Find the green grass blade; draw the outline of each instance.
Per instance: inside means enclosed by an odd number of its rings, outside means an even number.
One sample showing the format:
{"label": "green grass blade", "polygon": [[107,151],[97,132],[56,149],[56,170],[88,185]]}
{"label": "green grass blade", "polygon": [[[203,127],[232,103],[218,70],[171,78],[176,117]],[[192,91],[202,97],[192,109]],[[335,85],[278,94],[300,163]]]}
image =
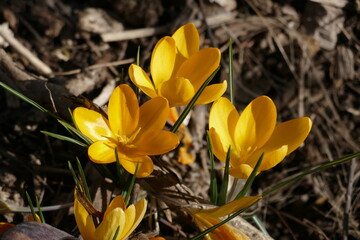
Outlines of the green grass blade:
{"label": "green grass blade", "polygon": [[70,109],[69,111],[70,115],[74,126],[73,126],[65,121],[61,120],[58,120],[58,121],[62,126],[70,132],[68,133],[74,134],[85,142],[89,145],[90,145],[94,142],[91,139],[81,132],[77,126],[72,113]]}
{"label": "green grass blade", "polygon": [[232,45],[233,43],[231,37],[229,40],[229,81],[230,99],[231,103],[235,104],[234,103],[234,85],[233,68],[233,50]]}
{"label": "green grass blade", "polygon": [[89,201],[89,202],[93,202],[92,201],[90,194],[89,189],[85,175],[84,171],[78,158],[77,156],[76,158],[78,171],[79,171],[81,181],[83,185],[85,194]]}
{"label": "green grass blade", "polygon": [[136,165],[135,173],[132,176],[131,174],[130,182],[128,184],[127,195],[126,193],[125,199],[124,201],[126,206],[128,205],[130,198],[133,188],[136,178],[136,175],[138,170],[138,166],[139,164]]}
{"label": "green grass blade", "polygon": [[330,162],[325,163],[313,169],[296,175],[291,177],[284,181],[276,185],[269,190],[264,192],[263,194],[263,198],[264,197],[287,185],[308,175],[311,174],[318,172],[324,169],[329,167],[338,165],[346,162],[352,159],[360,156],[360,152],[357,152]]}
{"label": "green grass blade", "polygon": [[21,93],[12,88],[4,83],[0,81],[0,86],[2,87],[9,92],[13,94],[24,101],[35,107],[41,111],[48,114],[57,119],[58,117],[54,114],[31,99],[27,97]]}
{"label": "green grass blade", "polygon": [[267,235],[270,235],[266,229],[264,225],[261,220],[256,216],[258,215],[252,215],[251,217],[252,219],[258,227],[260,230],[262,232]]}
{"label": "green grass blade", "polygon": [[235,198],[236,199],[241,198],[239,197],[244,197],[250,188],[256,176],[258,170],[262,162],[264,155],[264,153],[262,153],[257,162],[254,168],[246,182],[243,188],[238,194]]}
{"label": "green grass blade", "polygon": [[72,165],[70,161],[68,161],[68,166],[71,173],[73,177],[75,184],[76,188],[81,189],[79,184],[80,184],[78,177],[77,177]]}
{"label": "green grass blade", "polygon": [[214,156],[213,152],[211,139],[208,130],[207,133],[207,143],[209,153],[210,163],[210,186],[209,191],[210,199],[211,203],[216,204],[218,200],[218,196],[217,181],[215,169]]}
{"label": "green grass blade", "polygon": [[40,204],[40,203],[37,196],[35,196],[36,204],[38,209],[39,215],[41,222],[41,223],[45,223],[45,221],[42,211]]}
{"label": "green grass blade", "polygon": [[226,202],[227,195],[227,191],[229,179],[229,170],[231,151],[231,146],[229,146],[227,153],[225,167],[224,173],[223,180],[220,191],[218,205],[220,206],[225,204]]}
{"label": "green grass blade", "polygon": [[203,91],[204,91],[205,88],[215,76],[219,69],[219,66],[211,75],[201,86],[189,103],[181,114],[178,119],[173,126],[170,131],[174,133],[176,132],[182,123],[193,107]]}
{"label": "green grass blade", "polygon": [[37,216],[34,209],[34,206],[30,197],[27,191],[25,191],[26,196],[28,201],[29,206],[31,210],[32,215],[35,221],[37,221]]}
{"label": "green grass blade", "polygon": [[118,236],[120,228],[120,224],[117,228],[113,237],[112,240],[116,240]]}
{"label": "green grass blade", "polygon": [[58,134],[46,131],[40,131],[40,132],[49,136],[60,140],[65,141],[79,145],[83,147],[87,147],[88,145],[77,140],[73,138]]}
{"label": "green grass blade", "polygon": [[136,65],[140,66],[140,46],[138,46],[137,53],[136,61]]}

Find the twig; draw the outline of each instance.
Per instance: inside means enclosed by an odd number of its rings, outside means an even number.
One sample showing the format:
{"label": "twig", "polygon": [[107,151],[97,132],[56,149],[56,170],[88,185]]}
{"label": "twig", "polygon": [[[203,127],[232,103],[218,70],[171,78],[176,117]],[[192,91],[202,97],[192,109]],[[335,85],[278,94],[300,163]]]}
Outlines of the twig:
{"label": "twig", "polygon": [[[101,34],[101,37],[104,42],[110,42],[127,40],[146,37],[162,34],[166,33],[168,26],[166,25],[164,26],[148,28],[144,28],[132,30],[122,31],[118,31]],[[229,22],[235,19],[234,15],[230,13],[222,13],[217,15],[208,17],[206,19],[208,26],[215,26],[220,25],[224,23]],[[198,20],[192,22],[198,27],[201,25],[202,21]]]}
{"label": "twig", "polygon": [[51,75],[52,71],[49,66],[48,66],[43,62],[24,46],[13,36],[13,34],[9,28],[7,23],[5,23],[0,25],[0,36],[4,38],[6,42],[8,42],[10,46],[12,46],[17,52],[23,56],[41,73],[45,75]]}
{"label": "twig", "polygon": [[346,193],[345,198],[345,205],[343,221],[343,240],[347,240],[348,239],[349,229],[349,220],[351,213],[351,204],[353,189],[354,179],[356,164],[355,158],[354,158],[351,160],[349,172],[348,184]]}

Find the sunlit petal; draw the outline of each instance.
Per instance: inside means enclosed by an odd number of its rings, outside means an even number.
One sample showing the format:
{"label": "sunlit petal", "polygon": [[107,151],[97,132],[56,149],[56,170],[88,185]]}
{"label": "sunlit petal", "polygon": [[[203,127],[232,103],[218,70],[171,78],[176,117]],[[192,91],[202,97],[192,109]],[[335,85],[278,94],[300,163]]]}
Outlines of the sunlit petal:
{"label": "sunlit petal", "polygon": [[[214,152],[219,152],[219,156],[216,155],[220,160],[225,161],[226,154],[230,145],[231,149],[236,152],[237,146],[233,140],[233,136],[236,124],[239,118],[239,114],[235,108],[227,98],[220,97],[216,102],[214,102],[210,110],[209,121],[209,125],[210,131],[215,131],[219,139],[212,133],[210,134],[215,138],[212,139],[214,147],[213,146]],[[221,143],[222,147],[223,148],[219,149],[219,145]],[[222,154],[225,153],[225,156]],[[211,130],[212,128],[215,130]]]}
{"label": "sunlit petal", "polygon": [[227,88],[227,81],[224,81],[224,82],[217,84],[213,84],[209,86],[206,87],[198,99],[196,103],[198,105],[202,104],[206,104],[214,101],[220,98],[225,92]]}
{"label": "sunlit petal", "polygon": [[220,63],[221,53],[219,49],[215,48],[206,48],[199,51],[193,55],[181,65],[179,69],[176,74],[177,77],[182,77],[188,79],[194,87],[196,92],[200,87],[211,74],[216,70]]}
{"label": "sunlit petal", "polygon": [[95,231],[95,226],[93,222],[92,218],[87,211],[78,200],[76,194],[74,194],[74,213],[76,222],[79,230],[83,238],[87,240],[94,240],[96,239],[94,235]]}
{"label": "sunlit petal", "polygon": [[114,134],[125,135],[130,135],[134,131],[137,126],[139,118],[139,108],[138,101],[136,95],[129,85],[125,85],[127,84],[123,84],[114,89],[109,101],[108,109],[109,121],[111,129]]}
{"label": "sunlit petal", "polygon": [[242,151],[247,151],[254,150],[263,146],[270,137],[275,127],[276,123],[277,114],[276,110],[276,106],[270,98],[266,96],[260,96],[252,101],[244,110],[241,115],[236,126],[235,135],[236,142],[238,143]]}
{"label": "sunlit petal", "polygon": [[132,227],[130,228],[129,228],[127,233],[123,236],[124,239],[130,235],[140,223],[141,221],[144,217],[147,207],[147,202],[144,198],[142,199],[133,206],[135,206],[136,214],[135,212],[134,222],[133,220],[130,226]]}
{"label": "sunlit petal", "polygon": [[193,23],[189,23],[185,25],[184,25],[177,30],[172,36],[172,37],[175,41],[178,52],[185,58],[189,58],[192,55],[199,51],[200,41],[199,35],[197,29]]}
{"label": "sunlit petal", "polygon": [[176,57],[176,51],[175,40],[170,37],[164,37],[158,41],[153,51],[151,59],[150,68],[151,75],[154,82],[155,88],[158,89],[161,84],[165,81],[169,80],[172,75]]}
{"label": "sunlit petal", "polygon": [[210,130],[209,128],[209,134],[211,141],[213,153],[220,161],[225,162],[228,149],[229,143],[223,143],[222,140],[216,131],[215,128],[211,128]]}
{"label": "sunlit petal", "polygon": [[170,151],[174,149],[178,146],[179,142],[177,135],[168,131],[162,130],[150,130],[140,135],[140,137],[136,139],[133,143],[136,149],[136,153],[138,154],[149,155],[156,155],[163,154]]}
{"label": "sunlit petal", "polygon": [[116,208],[126,209],[126,207],[123,197],[120,195],[112,199],[104,214],[103,218],[106,218],[108,214]]}
{"label": "sunlit petal", "polygon": [[108,140],[103,140],[105,141],[99,141],[92,143],[88,149],[88,153],[90,160],[96,163],[100,163],[101,164],[114,162],[116,161],[115,154],[115,149],[116,145]]}
{"label": "sunlit petal", "polygon": [[165,98],[161,97],[156,97],[144,103],[140,108],[140,115],[138,127],[139,127],[143,130],[141,131],[154,130],[159,130],[163,129],[169,114],[169,107],[168,102]]}
{"label": "sunlit petal", "polygon": [[195,91],[193,86],[188,79],[180,77],[178,78],[174,78],[170,81],[165,82],[161,85],[160,90],[161,96],[165,97],[169,102],[170,107],[174,106],[183,105],[187,105],[188,103],[194,95]]}
{"label": "sunlit petal", "polygon": [[126,239],[125,238],[132,233],[129,231],[133,228],[133,224],[135,220],[136,214],[136,209],[134,205],[130,205],[125,211],[125,219],[126,223],[123,230],[122,235],[118,236],[122,239]]}
{"label": "sunlit petal", "polygon": [[111,137],[112,134],[110,129],[109,126],[108,120],[98,112],[81,107],[77,107],[73,112],[74,121],[81,132],[91,139],[93,141],[101,140],[105,140],[107,136],[108,137]]}
{"label": "sunlit petal", "polygon": [[125,214],[122,208],[116,208],[114,209],[108,213],[106,218],[103,219],[103,220],[97,228],[95,234],[95,239],[113,239],[114,236],[118,227],[119,227],[118,237],[119,236],[121,236],[124,230],[126,223],[125,218]]}
{"label": "sunlit petal", "polygon": [[275,149],[280,147],[283,145],[288,145],[287,154],[289,154],[301,145],[304,141],[308,135],[310,131],[312,126],[312,122],[310,118],[306,117],[302,117],[284,122],[279,124],[275,127],[274,131],[270,138],[263,148],[268,149]]}
{"label": "sunlit petal", "polygon": [[230,175],[236,178],[242,179],[246,179],[249,178],[250,175],[254,168],[247,164],[239,164],[241,165],[237,165],[229,169],[229,171]]}
{"label": "sunlit petal", "polygon": [[149,77],[146,73],[140,66],[133,64],[131,64],[129,68],[129,75],[132,82],[147,95],[152,98],[156,97],[157,95],[156,91],[152,82]]}
{"label": "sunlit petal", "polygon": [[136,169],[137,164],[138,166],[137,177],[145,177],[149,176],[152,172],[154,167],[153,163],[150,157],[146,156],[147,155],[141,156],[128,156],[124,154],[120,153],[119,152],[120,163],[124,168],[127,171],[132,174],[134,174]]}
{"label": "sunlit petal", "polygon": [[209,209],[204,209],[199,211],[199,213],[204,214],[213,218],[218,218],[226,216],[236,212],[249,206],[262,197],[258,196],[260,197],[252,197],[248,196],[250,197],[245,197],[239,198],[228,203],[222,206],[217,207]]}
{"label": "sunlit petal", "polygon": [[259,171],[264,171],[269,169],[273,167],[282,161],[285,157],[287,155],[288,147],[287,145],[284,145],[276,149],[269,150],[262,148],[257,151],[248,159],[247,164],[252,165],[250,166],[254,167],[260,156],[264,151],[264,155],[261,166],[259,167]]}

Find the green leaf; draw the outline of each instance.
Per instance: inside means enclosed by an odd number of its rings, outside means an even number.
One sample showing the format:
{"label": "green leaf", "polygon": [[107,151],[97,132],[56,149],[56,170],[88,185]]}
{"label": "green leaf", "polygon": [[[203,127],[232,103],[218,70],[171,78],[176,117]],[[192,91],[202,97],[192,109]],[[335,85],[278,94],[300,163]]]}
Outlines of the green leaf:
{"label": "green leaf", "polygon": [[227,191],[229,179],[229,170],[231,151],[231,146],[229,146],[227,153],[225,167],[224,173],[223,180],[220,191],[218,205],[220,206],[225,204],[226,202],[227,195]]}
{"label": "green leaf", "polygon": [[200,96],[202,92],[203,92],[205,88],[210,82],[214,77],[218,71],[220,67],[218,67],[205,82],[204,82],[196,93],[191,100],[179,117],[178,119],[173,126],[170,131],[174,133],[176,132],[181,125],[184,120],[191,110]]}
{"label": "green leaf", "polygon": [[77,140],[73,138],[58,134],[46,131],[40,131],[40,132],[45,134],[51,137],[56,138],[60,140],[65,141],[79,145],[83,147],[87,147],[88,145]]}
{"label": "green leaf", "polygon": [[239,197],[244,197],[250,188],[256,176],[258,169],[260,166],[262,162],[264,155],[264,153],[262,153],[257,162],[254,168],[246,182],[243,188],[238,194],[235,198],[236,199],[241,198]]}
{"label": "green leaf", "polygon": [[41,222],[41,223],[45,223],[45,221],[42,211],[40,204],[40,203],[37,196],[35,196],[35,198],[39,214],[39,215]]}
{"label": "green leaf", "polygon": [[133,188],[136,178],[136,176],[138,169],[138,165],[140,164],[137,164],[136,167],[135,171],[133,175],[129,175],[131,176],[130,181],[128,184],[127,193],[125,197],[125,200],[124,201],[126,206],[128,205],[130,198]]}
{"label": "green leaf", "polygon": [[57,117],[56,115],[45,108],[31,99],[27,97],[21,93],[12,88],[4,83],[0,81],[0,86],[2,87],[9,92],[13,94],[19,98],[35,107],[41,111],[48,114],[53,117],[57,119],[58,119],[58,115]]}
{"label": "green leaf", "polygon": [[28,201],[29,206],[31,210],[32,215],[35,221],[37,221],[37,216],[34,209],[34,206],[30,197],[27,191],[25,191],[26,196]]}
{"label": "green leaf", "polygon": [[87,182],[84,171],[78,158],[77,156],[76,158],[77,162],[77,166],[80,176],[81,182],[83,185],[85,194],[89,201],[89,202],[93,202],[92,201],[89,190]]}
{"label": "green leaf", "polygon": [[207,140],[208,144],[207,144],[209,152],[210,162],[210,186],[209,191],[210,199],[211,203],[216,204],[218,200],[218,196],[217,181],[215,169],[214,157],[211,139],[208,130],[207,132]]}
{"label": "green leaf", "polygon": [[116,240],[119,233],[120,228],[120,224],[117,228],[113,237],[112,240]]}

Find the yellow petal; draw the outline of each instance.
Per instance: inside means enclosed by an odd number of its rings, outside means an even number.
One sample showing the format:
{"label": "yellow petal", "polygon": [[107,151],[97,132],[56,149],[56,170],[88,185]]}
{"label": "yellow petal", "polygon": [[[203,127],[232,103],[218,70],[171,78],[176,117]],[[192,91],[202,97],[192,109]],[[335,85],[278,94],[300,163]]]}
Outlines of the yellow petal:
{"label": "yellow petal", "polygon": [[223,81],[225,82],[217,84],[213,84],[211,85],[206,87],[198,99],[196,103],[197,105],[206,104],[214,101],[220,98],[225,92],[227,88],[227,81]]}
{"label": "yellow petal", "polygon": [[134,152],[140,155],[158,155],[163,154],[172,150],[176,148],[179,144],[179,140],[176,134],[163,130],[150,130],[143,133],[138,134],[139,137],[133,142],[134,148]]}
{"label": "yellow petal", "polygon": [[230,164],[235,167],[233,167],[229,169],[229,174],[234,177],[237,178],[241,179],[245,179],[249,178],[250,175],[254,168],[247,164],[234,165]]}
{"label": "yellow petal", "polygon": [[161,85],[160,90],[161,96],[165,97],[169,102],[170,107],[183,105],[187,105],[195,93],[194,87],[193,86],[188,79],[180,77],[178,78],[174,78],[169,81],[165,82]]}
{"label": "yellow petal", "polygon": [[120,194],[119,196],[117,196],[113,199],[111,201],[104,214],[103,218],[106,218],[108,214],[116,208],[120,208],[124,210],[125,212],[126,206],[123,198]]}
{"label": "yellow petal", "polygon": [[188,151],[188,147],[186,146],[182,147],[180,147],[178,152],[179,158],[178,157],[178,162],[185,165],[188,165],[194,162],[195,160],[195,155],[191,154],[186,151]]}
{"label": "yellow petal", "polygon": [[245,197],[239,198],[228,203],[222,206],[209,209],[204,209],[199,211],[198,213],[205,214],[210,217],[214,218],[218,218],[226,216],[236,212],[249,206],[258,200],[261,199],[261,196],[254,197],[248,196],[250,197]]}
{"label": "yellow petal", "polygon": [[82,236],[85,240],[94,240],[96,239],[94,235],[95,231],[95,226],[93,222],[92,218],[87,211],[77,199],[77,197],[75,193],[74,195],[75,199],[74,200],[74,213],[76,222],[79,230]]}
{"label": "yellow petal", "polygon": [[129,75],[132,82],[147,95],[152,98],[156,97],[157,95],[156,91],[152,82],[146,73],[140,66],[133,64],[131,64],[129,68]]}
{"label": "yellow petal", "polygon": [[275,127],[276,123],[277,114],[276,110],[276,106],[270,98],[266,96],[260,96],[255,99],[245,108],[240,117],[236,126],[235,135],[235,140],[239,145],[242,151],[252,151],[263,146],[270,137]]}
{"label": "yellow petal", "polygon": [[[122,239],[124,239],[131,234],[134,229],[133,226],[133,224],[135,220],[136,210],[134,205],[130,205],[125,211],[125,221],[124,229],[120,237]],[[129,231],[132,230],[131,232]]]}
{"label": "yellow petal", "polygon": [[184,25],[177,30],[172,36],[172,37],[175,41],[178,52],[185,58],[189,58],[192,55],[199,51],[200,41],[199,35],[197,29],[193,23],[189,23],[185,25]]}
{"label": "yellow petal", "polygon": [[139,118],[139,108],[138,101],[136,95],[129,85],[125,85],[127,84],[123,84],[117,87],[116,87],[111,96],[109,102],[108,109],[109,121],[111,129],[114,134],[125,135],[130,135],[134,131],[137,126]]}
{"label": "yellow petal", "polygon": [[[131,214],[131,219],[133,219],[129,225],[129,229],[128,227],[127,232],[123,237],[124,239],[128,237],[135,229],[140,223],[141,221],[144,217],[146,211],[147,203],[147,202],[144,197],[143,199],[142,199],[134,205],[130,205],[128,209],[126,210],[127,212],[130,207],[134,207],[133,209],[136,211],[130,210],[132,211],[128,213],[129,217]],[[126,221],[130,223],[129,219],[128,217]]]}
{"label": "yellow petal", "polygon": [[302,117],[281,123],[276,126],[273,133],[268,141],[263,148],[268,149],[275,149],[280,147],[283,145],[288,145],[287,154],[289,154],[292,152],[302,144],[308,135],[310,131],[312,126],[312,122],[310,118],[306,117]]}
{"label": "yellow petal", "polygon": [[237,144],[235,144],[233,140],[233,136],[236,124],[239,118],[239,114],[235,108],[227,98],[220,97],[213,105],[210,110],[209,118],[209,122],[210,134],[213,146],[214,153],[217,157],[221,161],[225,162],[226,158],[226,154],[230,145],[231,149],[233,151],[237,151]]}
{"label": "yellow petal", "polygon": [[154,166],[152,161],[151,158],[145,155],[143,156],[128,156],[119,152],[119,157],[120,163],[124,168],[127,171],[132,174],[134,174],[136,169],[137,164],[138,166],[137,177],[146,177],[150,175],[152,173]]}
{"label": "yellow petal", "polygon": [[252,165],[250,166],[254,167],[260,156],[263,152],[265,153],[262,162],[261,166],[259,167],[259,171],[264,171],[269,169],[273,167],[282,161],[285,157],[287,155],[288,147],[287,145],[284,145],[274,150],[267,150],[263,148],[262,148],[257,151],[248,159],[247,164]]}
{"label": "yellow petal", "polygon": [[168,102],[165,98],[161,97],[156,97],[144,103],[140,108],[140,115],[138,127],[141,128],[141,131],[154,130],[159,130],[163,129],[169,114],[169,107]]}
{"label": "yellow petal", "polygon": [[176,55],[176,51],[175,40],[170,37],[165,37],[160,39],[156,45],[153,51],[151,59],[150,68],[151,75],[156,89],[158,89],[161,84],[165,81],[169,80],[173,74],[173,70],[175,62]]}
{"label": "yellow petal", "polygon": [[[147,202],[144,198],[135,204],[135,206],[136,212],[134,217],[134,221],[132,222],[131,227],[128,231],[123,237],[124,239],[130,235],[135,229],[139,224],[143,218],[145,214],[147,206]],[[132,204],[131,206],[133,206]]]}
{"label": "yellow petal", "polygon": [[74,120],[79,130],[93,141],[101,140],[105,140],[107,136],[108,137],[111,137],[112,134],[110,129],[109,126],[108,120],[99,113],[98,112],[81,107],[77,107],[73,112],[73,114]]}
{"label": "yellow petal", "polygon": [[120,226],[118,234],[117,240],[121,240],[122,238],[118,237],[121,236],[124,230],[126,223],[125,218],[125,214],[122,208],[115,208],[107,215],[96,229],[95,234],[95,239],[113,239],[114,236],[118,227]]}
{"label": "yellow petal", "polygon": [[115,154],[115,149],[116,145],[114,143],[110,142],[107,140],[103,141],[99,141],[92,143],[88,149],[88,154],[91,161],[102,164],[114,162],[116,161]]}
{"label": "yellow petal", "polygon": [[221,53],[219,49],[215,48],[206,48],[199,51],[193,55],[181,65],[179,69],[176,74],[177,77],[182,77],[190,80],[191,84],[195,87],[194,88],[196,92],[200,87],[211,74],[216,70],[220,63]]}

